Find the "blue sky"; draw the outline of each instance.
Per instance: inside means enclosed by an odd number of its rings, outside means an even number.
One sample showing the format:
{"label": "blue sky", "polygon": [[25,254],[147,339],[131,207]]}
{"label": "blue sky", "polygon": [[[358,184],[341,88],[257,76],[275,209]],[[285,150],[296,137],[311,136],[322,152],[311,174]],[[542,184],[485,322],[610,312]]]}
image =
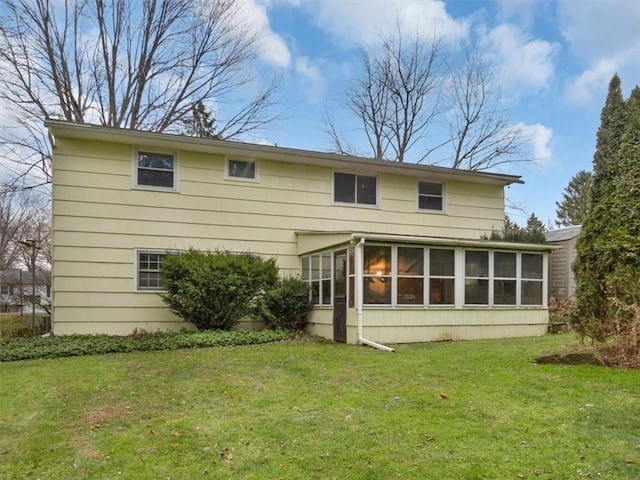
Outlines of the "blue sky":
{"label": "blue sky", "polygon": [[[341,130],[358,138],[358,124],[336,110],[346,80],[354,70],[359,49],[372,42],[397,22],[403,30],[412,35],[416,30],[438,36],[450,53],[460,52],[466,43],[476,46],[490,63],[501,90],[500,107],[506,109],[510,123],[523,126],[531,136],[528,152],[535,161],[525,164],[514,164],[501,169],[505,173],[522,175],[526,185],[512,185],[507,192],[508,199],[530,213],[534,213],[546,223],[555,220],[555,204],[571,177],[581,169],[590,170],[599,118],[610,78],[616,72],[621,76],[625,97],[640,80],[640,0],[472,0],[462,1],[257,0],[244,0],[249,19],[262,29],[261,60],[268,68],[285,72],[282,86],[288,118],[256,140],[282,146],[325,151],[331,147],[323,122],[325,111],[335,111]],[[526,220],[526,214],[512,210],[511,215],[521,224]]]}

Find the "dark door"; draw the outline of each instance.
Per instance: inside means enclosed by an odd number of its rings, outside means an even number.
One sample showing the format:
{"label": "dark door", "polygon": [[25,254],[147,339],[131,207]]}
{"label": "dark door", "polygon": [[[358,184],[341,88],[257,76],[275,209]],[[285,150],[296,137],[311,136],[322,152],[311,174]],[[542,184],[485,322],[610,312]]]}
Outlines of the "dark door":
{"label": "dark door", "polygon": [[346,267],[347,257],[347,250],[342,250],[334,253],[333,297],[333,315],[334,341],[339,342],[346,343],[346,329],[347,285],[347,271]]}

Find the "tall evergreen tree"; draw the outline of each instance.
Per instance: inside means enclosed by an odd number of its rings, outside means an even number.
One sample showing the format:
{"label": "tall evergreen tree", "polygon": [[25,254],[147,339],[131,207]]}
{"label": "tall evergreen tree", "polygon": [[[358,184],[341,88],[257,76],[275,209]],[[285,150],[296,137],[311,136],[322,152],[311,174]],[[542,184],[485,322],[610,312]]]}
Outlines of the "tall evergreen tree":
{"label": "tall evergreen tree", "polygon": [[591,205],[583,233],[578,242],[578,257],[574,265],[577,283],[577,307],[574,317],[574,324],[581,335],[592,340],[609,363],[640,368],[640,255],[640,133],[640,89],[636,87],[625,104],[624,111],[608,118],[614,126],[624,125],[621,130],[614,129],[607,132],[608,157],[594,155],[594,170],[603,166],[595,160],[606,160],[606,171],[609,177],[601,176],[601,197]]}
{"label": "tall evergreen tree", "polygon": [[590,201],[590,192],[592,180],[592,173],[585,170],[580,170],[577,174],[573,176],[562,195],[562,200],[556,203],[556,214],[557,218],[555,222],[557,227],[566,227],[574,225],[582,225],[586,218],[589,209]]}
{"label": "tall evergreen tree", "polygon": [[626,116],[626,105],[622,94],[620,78],[615,74],[609,84],[608,94],[601,115],[601,122],[597,135],[596,150],[593,161],[593,175],[591,189],[591,206],[583,224],[582,232],[577,242],[577,255],[573,265],[576,281],[576,307],[573,317],[574,328],[583,336],[600,337],[599,323],[606,317],[606,290],[605,279],[609,273],[606,264],[602,263],[603,254],[598,247],[607,230],[612,229],[612,208],[614,204],[615,188],[614,176],[619,170],[615,165],[617,152],[625,126]]}

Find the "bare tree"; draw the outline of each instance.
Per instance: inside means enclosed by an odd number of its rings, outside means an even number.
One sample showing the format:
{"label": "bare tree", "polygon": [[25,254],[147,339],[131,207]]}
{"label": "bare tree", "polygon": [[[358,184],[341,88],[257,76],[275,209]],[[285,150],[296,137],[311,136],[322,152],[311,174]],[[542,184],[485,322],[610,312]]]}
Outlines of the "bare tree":
{"label": "bare tree", "polygon": [[[5,270],[24,265],[29,265],[29,262],[24,262],[23,254],[24,250],[21,242],[32,238],[36,231],[40,233],[39,242],[46,243],[49,237],[48,232],[49,225],[48,218],[48,209],[43,198],[39,197],[35,192],[20,191],[4,187],[0,189],[0,270]],[[42,258],[40,264],[45,267],[50,264],[47,258]]]}
{"label": "bare tree", "polygon": [[[264,126],[276,118],[270,109],[275,105],[276,80],[260,89],[250,67],[257,56],[256,50],[259,34],[242,18],[242,0],[66,0],[0,0],[0,64],[4,70],[0,78],[0,100],[11,108],[17,120],[16,130],[5,130],[3,140],[30,170],[39,169],[44,182],[50,181],[49,151],[41,124],[43,119],[62,119],[79,123],[97,123],[108,126],[157,131],[178,131],[184,119],[191,115],[193,105],[203,104],[216,109],[216,132],[219,138],[232,138]],[[247,98],[246,91],[254,92]]]}
{"label": "bare tree", "polygon": [[[361,52],[359,65],[360,73],[348,83],[344,103],[345,107],[360,121],[372,151],[372,156],[377,159],[386,159],[390,156],[400,162],[404,161],[406,152],[426,134],[429,126],[438,112],[440,100],[439,73],[441,66],[439,60],[439,41],[426,42],[421,41],[418,36],[408,42],[404,41],[398,24],[396,35],[382,38],[380,45],[369,47]],[[339,134],[332,119],[327,119],[326,125],[334,147],[338,152],[346,153],[342,147],[346,144]]]}
{"label": "bare tree", "polygon": [[[456,64],[448,58],[436,38],[426,39],[417,34],[406,42],[401,29],[397,26],[395,36],[382,38],[379,45],[363,49],[357,76],[347,84],[343,105],[361,124],[373,158],[406,161],[409,150],[420,148],[419,153],[411,158],[417,163],[444,164],[452,167],[473,170],[488,170],[501,164],[528,160],[523,156],[522,147],[528,139],[523,128],[509,124],[505,112],[500,107],[499,91],[488,66],[476,52],[468,49],[462,61]],[[325,124],[333,149],[340,153],[354,153],[343,148],[350,144],[340,132],[333,119],[327,118]]]}
{"label": "bare tree", "polygon": [[500,102],[494,79],[488,66],[477,52],[468,49],[461,66],[456,69],[452,64],[448,64],[449,77],[447,89],[447,97],[450,109],[448,114],[449,138],[447,143],[453,151],[444,161],[452,167],[473,170],[487,170],[504,163],[527,161],[521,148],[528,139],[520,126],[509,125],[504,111],[500,107]]}

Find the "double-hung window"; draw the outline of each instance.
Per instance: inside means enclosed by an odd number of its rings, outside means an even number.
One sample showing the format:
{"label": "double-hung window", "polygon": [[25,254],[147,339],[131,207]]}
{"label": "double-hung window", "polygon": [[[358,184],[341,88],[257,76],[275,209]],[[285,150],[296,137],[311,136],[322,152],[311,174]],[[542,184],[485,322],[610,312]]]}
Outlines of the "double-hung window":
{"label": "double-hung window", "polygon": [[159,252],[137,251],[137,290],[162,290],[162,278],[161,267],[162,261],[166,254],[163,252]]}
{"label": "double-hung window", "polygon": [[378,195],[377,186],[378,180],[376,176],[371,176],[348,173],[334,172],[334,202],[339,203],[376,206],[378,203]]}
{"label": "double-hung window", "polygon": [[444,212],[444,184],[435,182],[419,181],[418,184],[418,210],[425,211],[440,212]]}
{"label": "double-hung window", "polygon": [[176,167],[175,156],[171,154],[152,152],[138,151],[136,161],[136,186],[148,187],[164,189],[176,189]]}

